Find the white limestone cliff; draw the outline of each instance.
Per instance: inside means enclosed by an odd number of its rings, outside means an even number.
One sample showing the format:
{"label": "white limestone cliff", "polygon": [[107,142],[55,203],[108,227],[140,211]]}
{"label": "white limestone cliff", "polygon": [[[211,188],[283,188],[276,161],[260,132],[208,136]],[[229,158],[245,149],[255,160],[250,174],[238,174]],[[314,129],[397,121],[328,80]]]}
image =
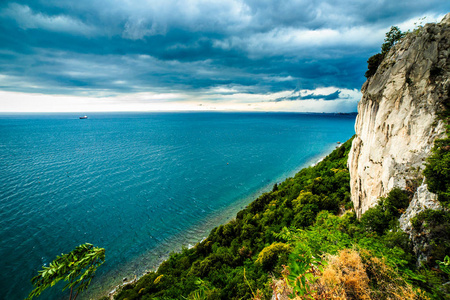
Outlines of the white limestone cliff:
{"label": "white limestone cliff", "polygon": [[436,196],[427,190],[422,173],[425,160],[429,155],[435,139],[444,137],[444,124],[436,118],[436,114],[442,110],[442,102],[449,101],[450,79],[450,13],[438,24],[427,24],[419,31],[410,33],[389,51],[373,76],[366,81],[362,88],[363,96],[358,105],[358,114],[355,126],[356,136],[353,141],[348,163],[351,180],[351,195],[358,218],[368,209],[376,204],[379,198],[387,195],[392,188],[397,187],[408,190],[413,196],[409,207],[401,219],[401,226],[407,229],[410,218],[425,208],[439,208]]}

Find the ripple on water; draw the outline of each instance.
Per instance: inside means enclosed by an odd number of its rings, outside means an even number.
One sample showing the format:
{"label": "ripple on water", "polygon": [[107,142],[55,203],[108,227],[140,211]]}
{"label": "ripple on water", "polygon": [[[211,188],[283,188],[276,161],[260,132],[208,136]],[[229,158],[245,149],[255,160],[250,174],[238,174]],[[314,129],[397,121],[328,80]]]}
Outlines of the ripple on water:
{"label": "ripple on water", "polygon": [[[6,268],[0,274],[0,289],[7,299],[23,299],[31,289],[31,284],[24,284],[24,278],[31,278],[40,267],[62,252],[66,253],[79,244],[87,242],[106,248],[107,259],[90,289],[96,293],[110,289],[126,276],[130,278],[156,266],[172,251],[180,249],[182,245],[193,245],[207,235],[214,226],[229,219],[255,195],[313,157],[322,154],[334,141],[348,139],[353,133],[354,118],[313,115],[285,114],[209,114],[190,114],[94,115],[86,122],[79,122],[76,116],[17,118],[0,118],[0,240],[0,264]],[[61,294],[49,292],[40,299],[56,299]]]}

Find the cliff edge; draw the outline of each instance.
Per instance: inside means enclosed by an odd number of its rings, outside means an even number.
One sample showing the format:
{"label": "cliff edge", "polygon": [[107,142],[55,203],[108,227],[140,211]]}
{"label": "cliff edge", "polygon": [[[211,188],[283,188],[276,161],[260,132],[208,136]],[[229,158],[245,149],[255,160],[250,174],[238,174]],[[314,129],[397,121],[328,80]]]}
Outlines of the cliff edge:
{"label": "cliff edge", "polygon": [[429,24],[408,34],[387,53],[373,76],[369,77],[362,87],[363,96],[358,105],[358,114],[355,125],[356,136],[349,154],[348,166],[350,173],[351,196],[357,216],[360,217],[366,210],[375,205],[380,197],[386,196],[391,189],[397,187],[409,191],[412,200],[401,222],[403,229],[407,229],[410,218],[425,208],[440,208],[435,194],[428,191],[422,173],[425,160],[429,155],[434,141],[445,136],[444,122],[438,120],[437,115],[443,108],[443,103],[449,101],[450,81],[450,14],[447,14],[439,24]]}

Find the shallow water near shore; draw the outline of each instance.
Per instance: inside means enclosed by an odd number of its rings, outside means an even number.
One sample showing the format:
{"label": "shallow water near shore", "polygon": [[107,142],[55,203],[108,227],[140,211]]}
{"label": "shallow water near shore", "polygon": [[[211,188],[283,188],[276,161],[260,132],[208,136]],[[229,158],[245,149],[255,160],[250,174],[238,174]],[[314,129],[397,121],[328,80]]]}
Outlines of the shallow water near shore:
{"label": "shallow water near shore", "polygon": [[[333,149],[337,141],[344,142],[354,134],[354,115],[275,113],[150,113],[96,114],[92,113],[87,120],[79,120],[77,114],[23,115],[0,115],[0,239],[0,261],[4,269],[0,276],[0,292],[7,299],[22,299],[33,289],[29,281],[43,265],[48,263],[61,253],[66,253],[81,243],[89,242],[106,249],[106,263],[101,266],[86,298],[105,293],[121,283],[124,276],[130,279],[156,267],[172,251],[179,251],[182,245],[193,245],[207,235],[212,228],[231,219],[260,193],[269,190],[274,183],[294,174],[299,168],[313,163]],[[53,299],[62,294],[58,289],[43,293],[39,299]]]}

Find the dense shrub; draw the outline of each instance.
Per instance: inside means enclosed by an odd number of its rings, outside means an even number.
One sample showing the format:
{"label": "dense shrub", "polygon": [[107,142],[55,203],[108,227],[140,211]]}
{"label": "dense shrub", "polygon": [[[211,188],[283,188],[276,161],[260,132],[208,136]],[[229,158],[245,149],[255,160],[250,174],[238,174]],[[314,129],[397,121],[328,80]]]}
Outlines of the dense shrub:
{"label": "dense shrub", "polygon": [[279,259],[283,259],[283,257],[285,261],[291,251],[291,247],[285,243],[275,242],[269,246],[264,248],[259,254],[255,262],[256,263],[261,265],[268,270],[272,270],[277,263]]}
{"label": "dense shrub", "polygon": [[[444,122],[446,130],[446,138],[436,140],[432,149],[432,155],[427,159],[427,163],[424,172],[428,186],[428,189],[438,195],[438,199],[444,207],[450,208],[450,102],[448,99],[450,92],[450,88],[447,87],[447,95],[443,96],[440,105],[441,109],[437,112],[438,117],[436,121],[440,120]],[[433,66],[430,70],[430,80],[434,82],[437,77],[442,75],[443,70],[437,66]]]}
{"label": "dense shrub", "polygon": [[365,77],[368,78],[374,75],[386,55],[392,47],[406,35],[406,33],[402,33],[400,29],[396,26],[392,26],[389,32],[386,33],[384,42],[381,47],[381,53],[378,53],[370,57],[367,62],[368,64],[368,69],[365,74]]}
{"label": "dense shrub", "polygon": [[385,56],[380,53],[377,53],[369,58],[367,62],[368,64],[368,69],[365,73],[365,77],[368,78],[374,75],[376,72],[384,57]]}
{"label": "dense shrub", "polygon": [[409,205],[409,198],[407,192],[399,188],[394,188],[389,192],[387,197],[383,200],[383,204],[386,210],[388,210],[390,214],[394,216],[395,217],[399,217],[405,210]]}
{"label": "dense shrub", "polygon": [[360,221],[363,228],[367,230],[372,232],[376,232],[378,235],[382,235],[389,227],[389,218],[386,216],[382,206],[378,205],[368,209],[362,216]]}
{"label": "dense shrub", "polygon": [[381,236],[388,230],[395,227],[398,218],[401,214],[409,205],[409,200],[408,196],[406,192],[398,188],[395,188],[391,190],[386,198],[380,198],[379,202],[376,206],[369,209],[362,215],[361,219],[361,223],[364,228],[369,231],[375,232]]}
{"label": "dense shrub", "polygon": [[423,211],[417,215],[411,220],[415,233],[420,234],[422,243],[424,249],[420,249],[422,253],[424,253],[428,259],[424,262],[430,267],[436,267],[436,260],[444,260],[445,256],[450,253],[450,211],[428,209],[428,210]]}
{"label": "dense shrub", "polygon": [[427,160],[427,164],[424,173],[428,185],[428,189],[438,195],[438,199],[444,206],[448,207],[450,203],[450,138],[444,138],[446,139],[436,140],[434,146],[432,150],[432,154]]}

